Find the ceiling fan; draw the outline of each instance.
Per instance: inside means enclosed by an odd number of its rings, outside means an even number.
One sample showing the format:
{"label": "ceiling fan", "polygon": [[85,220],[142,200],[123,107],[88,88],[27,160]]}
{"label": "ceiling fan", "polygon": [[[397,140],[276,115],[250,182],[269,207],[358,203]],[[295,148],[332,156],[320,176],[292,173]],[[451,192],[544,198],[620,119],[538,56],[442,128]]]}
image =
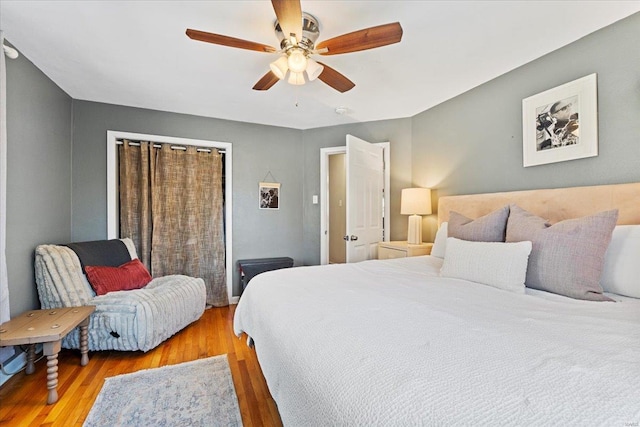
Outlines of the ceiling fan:
{"label": "ceiling fan", "polygon": [[404,31],[398,22],[367,28],[320,42],[316,47],[315,43],[319,36],[319,24],[317,19],[310,14],[302,12],[299,0],[271,0],[276,16],[275,31],[280,43],[280,50],[268,45],[222,35],[190,29],[185,30],[190,39],[232,47],[268,53],[281,53],[280,57],[270,64],[270,70],[254,85],[253,90],[267,90],[280,80],[284,79],[289,74],[288,82],[295,85],[305,84],[305,72],[309,81],[318,79],[340,92],[345,92],[356,86],[353,82],[334,69],[311,58],[312,55],[333,55],[366,50],[400,42]]}

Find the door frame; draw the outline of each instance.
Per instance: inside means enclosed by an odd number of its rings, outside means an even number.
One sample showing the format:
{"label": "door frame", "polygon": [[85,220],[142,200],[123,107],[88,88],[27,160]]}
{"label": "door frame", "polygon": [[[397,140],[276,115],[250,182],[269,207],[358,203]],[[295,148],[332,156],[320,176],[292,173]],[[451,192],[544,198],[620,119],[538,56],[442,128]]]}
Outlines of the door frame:
{"label": "door frame", "polygon": [[176,137],[154,135],[107,130],[107,239],[113,239],[118,238],[118,191],[117,146],[119,140],[126,139],[137,141],[150,141],[156,143],[166,143],[180,145],[195,145],[201,147],[214,148],[224,150],[225,172],[225,234],[226,286],[230,304],[237,304],[239,297],[233,297],[233,281],[232,232],[232,195],[232,143]]}
{"label": "door frame", "polygon": [[[320,265],[328,264],[329,256],[329,246],[328,242],[329,232],[329,222],[328,187],[329,171],[329,156],[337,154],[346,154],[346,146],[340,146],[336,147],[320,148],[320,244],[321,242]],[[373,144],[383,147],[384,166],[384,241],[388,241],[390,234],[390,142],[381,142]]]}

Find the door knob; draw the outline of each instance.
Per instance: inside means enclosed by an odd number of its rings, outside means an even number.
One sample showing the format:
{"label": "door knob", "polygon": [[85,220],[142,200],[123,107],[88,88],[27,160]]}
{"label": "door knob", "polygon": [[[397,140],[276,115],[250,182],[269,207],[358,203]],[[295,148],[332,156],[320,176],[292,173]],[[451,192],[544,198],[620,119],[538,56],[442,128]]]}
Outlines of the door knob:
{"label": "door knob", "polygon": [[343,240],[347,241],[351,240],[350,239],[348,235],[344,235],[346,236],[343,236]]}
{"label": "door knob", "polygon": [[351,241],[355,241],[358,240],[358,237],[354,235],[350,235],[352,236],[350,237]]}

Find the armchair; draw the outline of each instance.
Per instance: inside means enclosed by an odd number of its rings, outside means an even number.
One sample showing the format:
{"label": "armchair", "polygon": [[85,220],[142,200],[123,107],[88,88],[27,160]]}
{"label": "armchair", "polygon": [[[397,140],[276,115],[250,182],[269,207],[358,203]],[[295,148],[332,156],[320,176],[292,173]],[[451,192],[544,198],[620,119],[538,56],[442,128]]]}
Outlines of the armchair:
{"label": "armchair", "polygon": [[[35,254],[35,273],[38,292],[42,308],[47,309],[72,306],[95,305],[97,310],[90,316],[88,332],[89,350],[140,350],[146,352],[201,317],[206,305],[205,285],[202,279],[179,275],[173,275],[155,278],[142,288],[110,292],[98,296],[84,274],[83,266],[77,253],[68,246],[56,245],[38,245]],[[75,248],[82,247],[78,252],[84,257],[90,256],[93,262],[101,257],[109,262],[110,254],[97,254],[93,246],[81,247],[85,243],[98,243],[100,247],[125,246],[124,257],[130,260],[137,258],[132,239],[116,239],[108,241],[86,242],[68,245]],[[61,342],[64,348],[80,348],[78,334],[71,333]]]}

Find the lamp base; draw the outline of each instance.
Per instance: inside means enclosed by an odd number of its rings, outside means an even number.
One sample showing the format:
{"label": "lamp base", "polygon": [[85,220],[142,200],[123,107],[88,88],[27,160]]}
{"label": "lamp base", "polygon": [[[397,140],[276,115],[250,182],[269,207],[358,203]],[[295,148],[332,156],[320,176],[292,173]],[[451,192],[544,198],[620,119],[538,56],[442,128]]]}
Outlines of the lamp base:
{"label": "lamp base", "polygon": [[422,244],[422,217],[419,215],[410,215],[408,219],[408,227],[407,242],[410,244]]}

